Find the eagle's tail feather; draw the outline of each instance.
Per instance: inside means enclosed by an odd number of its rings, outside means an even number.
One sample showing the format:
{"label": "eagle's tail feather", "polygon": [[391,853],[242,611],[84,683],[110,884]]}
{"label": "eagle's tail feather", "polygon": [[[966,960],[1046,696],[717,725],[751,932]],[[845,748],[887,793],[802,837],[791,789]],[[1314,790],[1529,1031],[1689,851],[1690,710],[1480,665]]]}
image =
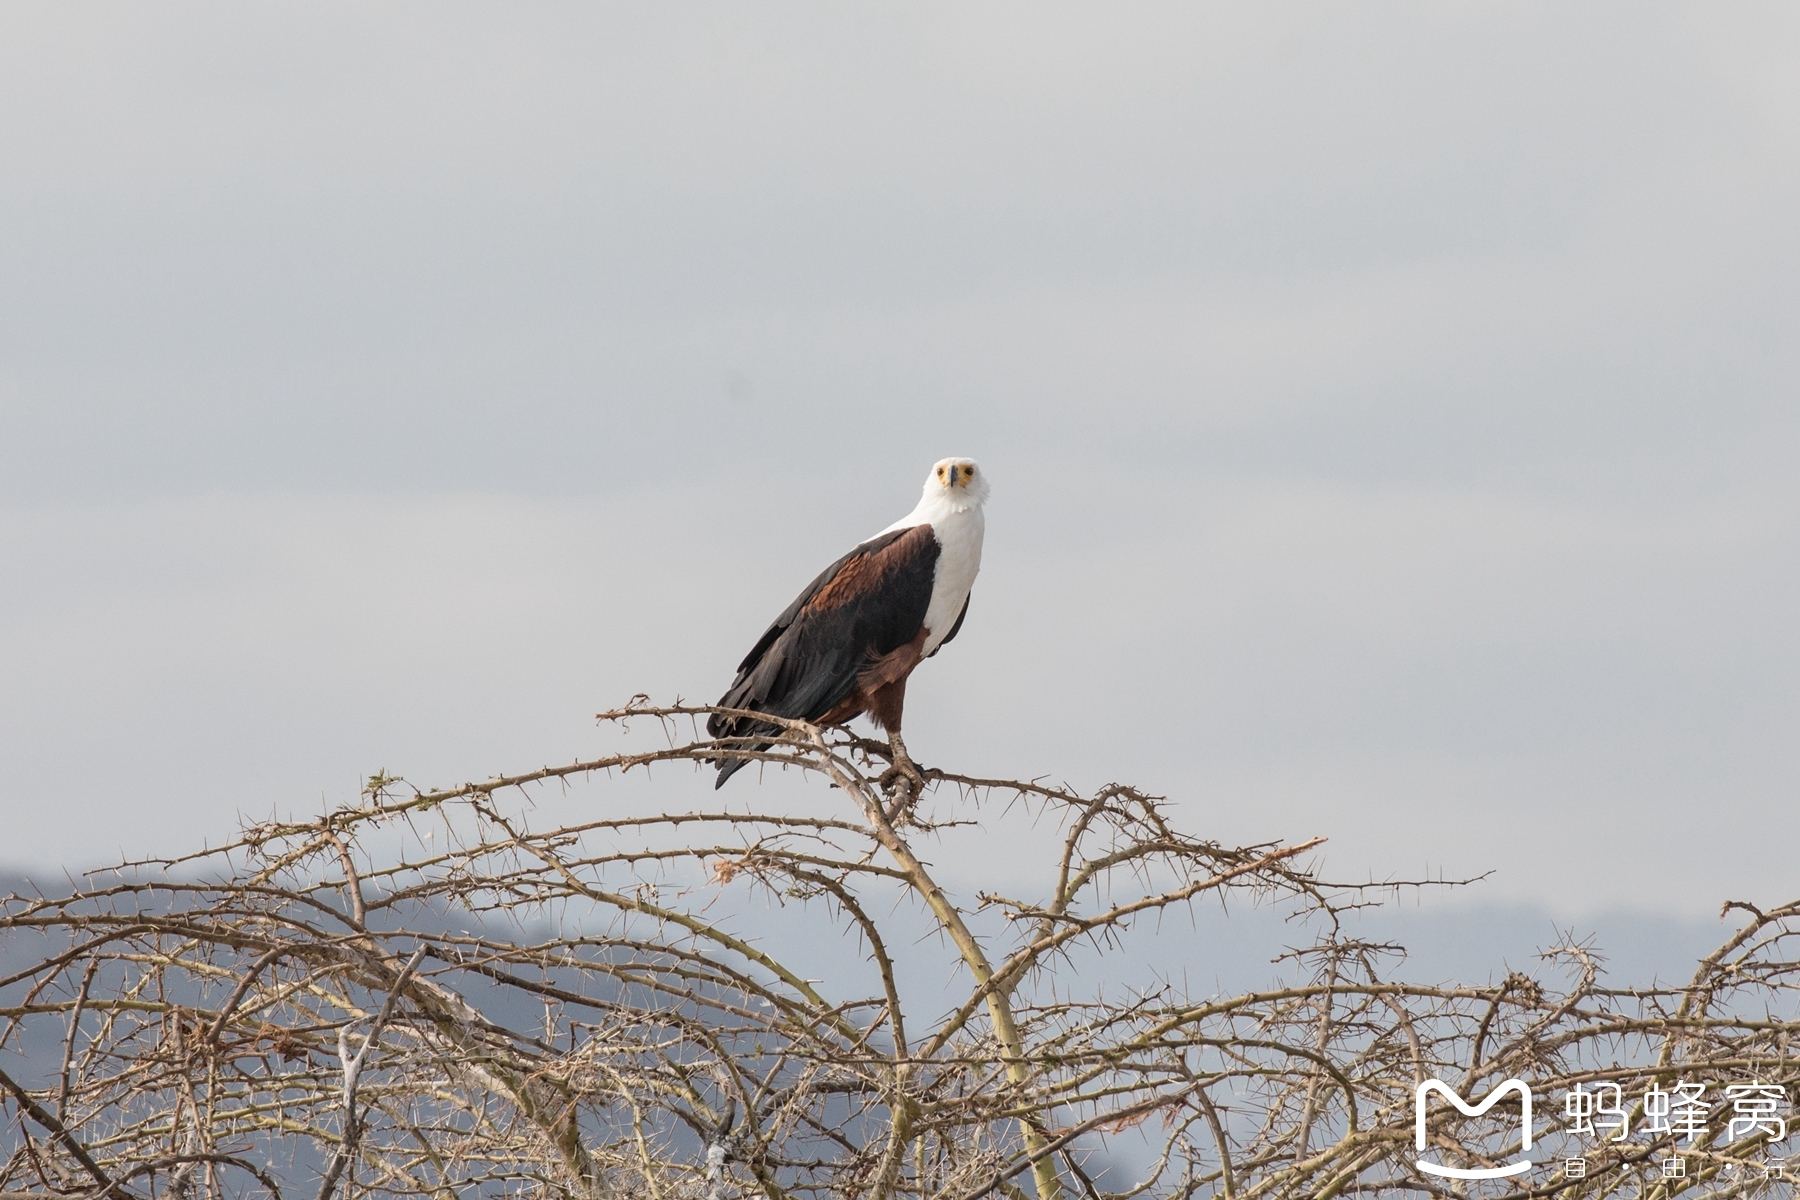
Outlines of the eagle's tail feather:
{"label": "eagle's tail feather", "polygon": [[[761,752],[775,743],[772,737],[767,740],[760,740],[746,744],[741,739],[779,734],[779,727],[760,723],[750,724],[742,719],[717,729],[709,729],[715,738],[730,738],[738,741],[738,748],[752,752]],[[715,790],[721,787],[731,776],[755,760],[745,757],[721,757],[710,760],[716,765],[718,773],[715,783]],[[748,725],[748,728],[738,728],[733,725]]]}

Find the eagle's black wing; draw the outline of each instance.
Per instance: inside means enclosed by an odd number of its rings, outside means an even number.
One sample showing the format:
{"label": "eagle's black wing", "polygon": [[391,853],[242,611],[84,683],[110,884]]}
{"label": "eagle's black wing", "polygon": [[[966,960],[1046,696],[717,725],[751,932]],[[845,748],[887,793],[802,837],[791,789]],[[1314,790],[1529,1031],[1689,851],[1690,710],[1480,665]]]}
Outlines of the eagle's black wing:
{"label": "eagle's black wing", "polygon": [[[913,640],[922,626],[929,605],[940,547],[929,524],[886,533],[858,546],[819,575],[767,629],[740,665],[735,681],[720,700],[719,707],[747,709],[792,719],[819,720],[852,692],[860,672],[874,660]],[[751,720],[714,715],[707,724],[712,737],[755,738],[779,733],[779,727]],[[720,760],[718,786],[744,765],[745,760]]]}

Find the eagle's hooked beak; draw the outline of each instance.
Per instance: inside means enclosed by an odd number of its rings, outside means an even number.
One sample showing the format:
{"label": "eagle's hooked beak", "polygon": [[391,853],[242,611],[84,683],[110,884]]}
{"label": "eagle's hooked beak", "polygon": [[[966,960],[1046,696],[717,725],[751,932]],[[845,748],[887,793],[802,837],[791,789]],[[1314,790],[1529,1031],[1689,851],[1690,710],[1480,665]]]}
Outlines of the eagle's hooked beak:
{"label": "eagle's hooked beak", "polygon": [[948,486],[954,487],[957,486],[961,479],[961,469],[959,464],[952,464],[948,469]]}

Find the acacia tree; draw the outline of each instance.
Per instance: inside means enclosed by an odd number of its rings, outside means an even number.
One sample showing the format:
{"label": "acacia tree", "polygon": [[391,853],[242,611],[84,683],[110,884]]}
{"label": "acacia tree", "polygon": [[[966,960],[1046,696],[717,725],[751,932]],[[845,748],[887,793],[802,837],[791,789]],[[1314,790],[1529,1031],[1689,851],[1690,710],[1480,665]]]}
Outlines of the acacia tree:
{"label": "acacia tree", "polygon": [[[0,1079],[17,1122],[0,1182],[4,1196],[370,1195],[635,1197],[1332,1196],[1356,1193],[1670,1195],[1696,1187],[1721,1196],[1763,1187],[1774,1128],[1735,1129],[1721,1089],[1743,1078],[1791,1090],[1796,907],[1759,912],[1681,988],[1605,989],[1594,953],[1575,945],[1551,952],[1541,979],[1516,974],[1491,987],[1423,986],[1383,977],[1389,948],[1345,938],[1335,917],[1381,891],[1324,882],[1307,861],[1320,839],[1230,848],[1183,831],[1163,801],[1118,784],[1087,795],[1038,783],[895,771],[883,744],[792,720],[772,745],[698,737],[707,709],[636,702],[600,720],[664,735],[648,748],[432,792],[377,775],[358,799],[315,820],[254,825],[226,846],[174,862],[132,864],[65,895],[12,896],[5,904],[0,1044],[31,1052]],[[1234,997],[1196,998],[1169,981],[1115,994],[1082,982],[1167,914],[1233,894],[1312,916],[1317,941],[1286,956],[1287,984]],[[799,771],[835,789],[829,816],[715,808],[534,827],[524,796],[537,784],[728,756]],[[1595,1139],[1576,1105],[1537,1114],[1538,1141],[1557,1165],[1474,1185],[1419,1171],[1416,1157],[1467,1169],[1519,1158],[1519,1115],[1427,1108],[1424,1153],[1416,1149],[1418,1085],[1437,1077],[1470,1096],[1517,1076],[1543,1094],[1617,1086],[1619,1097],[1698,1082],[1714,1085],[1701,1134]],[[934,799],[993,795],[1013,802],[977,830],[990,839],[1017,821],[1051,822],[1059,835],[1026,899],[945,889],[915,846],[970,833],[971,822],[934,820]],[[861,942],[869,970],[812,980],[805,965],[732,931],[733,903],[755,892],[818,909]],[[958,969],[961,990],[943,1012],[910,1011],[894,950],[913,930],[894,913],[896,896],[914,899]],[[1664,1178],[1676,1150],[1685,1175]],[[1625,1116],[1642,1130],[1642,1099]]]}

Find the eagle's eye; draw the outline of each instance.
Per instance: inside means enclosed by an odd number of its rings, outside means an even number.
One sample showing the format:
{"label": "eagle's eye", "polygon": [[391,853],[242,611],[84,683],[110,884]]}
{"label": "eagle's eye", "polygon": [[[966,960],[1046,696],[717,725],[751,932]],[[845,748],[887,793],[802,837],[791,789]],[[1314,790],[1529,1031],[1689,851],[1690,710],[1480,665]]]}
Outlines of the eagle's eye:
{"label": "eagle's eye", "polygon": [[962,468],[965,476],[972,478],[975,473],[975,468],[971,465],[966,465]]}
{"label": "eagle's eye", "polygon": [[936,473],[940,481],[946,477],[946,469],[939,467]]}

